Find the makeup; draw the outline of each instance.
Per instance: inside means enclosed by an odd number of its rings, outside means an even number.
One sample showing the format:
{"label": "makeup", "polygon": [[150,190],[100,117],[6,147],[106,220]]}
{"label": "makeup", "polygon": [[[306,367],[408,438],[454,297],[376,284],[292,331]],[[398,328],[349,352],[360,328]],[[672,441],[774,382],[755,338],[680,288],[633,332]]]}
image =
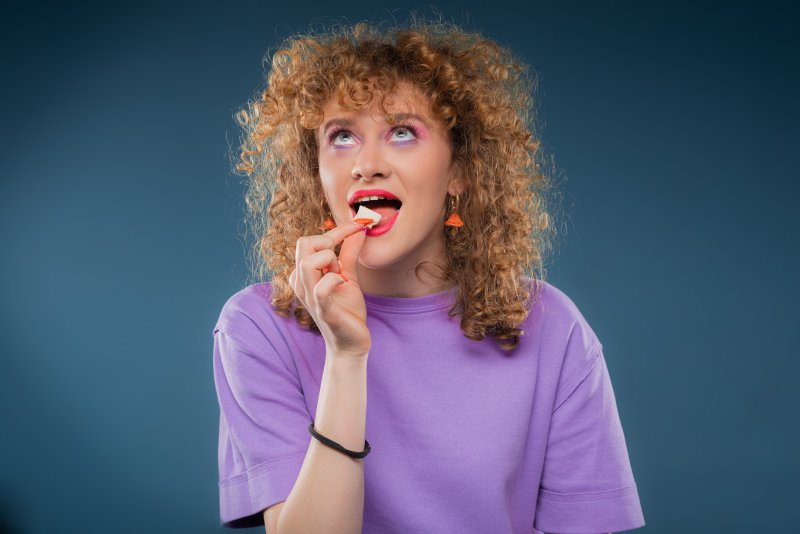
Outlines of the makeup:
{"label": "makeup", "polygon": [[395,222],[401,210],[399,210],[396,212],[384,222],[378,226],[374,228],[370,228],[366,230],[366,235],[374,237],[384,234],[390,230]]}

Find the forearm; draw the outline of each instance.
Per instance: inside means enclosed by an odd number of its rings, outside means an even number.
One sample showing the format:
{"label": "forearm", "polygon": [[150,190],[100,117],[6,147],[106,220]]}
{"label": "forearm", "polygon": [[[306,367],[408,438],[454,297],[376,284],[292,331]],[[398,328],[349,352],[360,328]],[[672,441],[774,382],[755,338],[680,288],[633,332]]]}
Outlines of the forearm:
{"label": "forearm", "polygon": [[[278,522],[278,534],[298,534],[305,533],[360,534],[362,530],[364,499],[364,459],[355,459],[329,447],[309,435],[310,443],[301,470],[280,514]],[[338,358],[328,353],[323,373],[314,427],[322,435],[340,444],[348,450],[363,451],[365,442],[367,395],[367,358]]]}

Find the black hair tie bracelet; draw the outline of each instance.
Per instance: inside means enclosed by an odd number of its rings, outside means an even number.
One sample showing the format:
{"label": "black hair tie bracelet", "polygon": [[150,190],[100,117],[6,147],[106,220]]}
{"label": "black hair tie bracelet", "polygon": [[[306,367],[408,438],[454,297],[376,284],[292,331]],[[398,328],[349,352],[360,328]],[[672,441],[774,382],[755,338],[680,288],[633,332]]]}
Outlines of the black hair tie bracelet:
{"label": "black hair tie bracelet", "polygon": [[348,450],[339,444],[319,434],[314,428],[313,420],[308,429],[312,436],[324,444],[353,458],[364,458],[372,450],[367,440],[365,440],[365,450],[361,452]]}

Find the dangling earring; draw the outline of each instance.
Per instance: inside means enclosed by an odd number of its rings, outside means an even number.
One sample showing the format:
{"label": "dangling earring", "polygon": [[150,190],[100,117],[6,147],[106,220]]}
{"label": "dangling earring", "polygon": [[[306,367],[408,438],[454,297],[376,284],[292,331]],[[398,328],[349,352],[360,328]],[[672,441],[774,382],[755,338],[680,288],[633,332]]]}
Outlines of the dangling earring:
{"label": "dangling earring", "polygon": [[322,230],[329,230],[335,228],[336,226],[335,222],[329,217],[325,219],[325,221],[320,225],[319,229]]}
{"label": "dangling earring", "polygon": [[335,221],[331,218],[330,211],[328,216],[319,227],[320,230],[328,230],[332,229],[336,227]]}
{"label": "dangling earring", "polygon": [[447,226],[455,227],[451,230],[451,234],[455,233],[457,227],[461,227],[464,224],[457,212],[457,203],[458,196],[457,194],[455,202],[453,196],[449,196],[450,202],[450,208],[451,214],[448,219],[443,223]]}

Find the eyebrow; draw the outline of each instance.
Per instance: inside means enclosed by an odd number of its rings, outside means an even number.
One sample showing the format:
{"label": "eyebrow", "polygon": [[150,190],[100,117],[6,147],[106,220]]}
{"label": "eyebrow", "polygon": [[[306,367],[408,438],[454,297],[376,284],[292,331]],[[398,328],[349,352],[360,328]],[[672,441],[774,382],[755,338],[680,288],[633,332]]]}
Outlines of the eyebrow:
{"label": "eyebrow", "polygon": [[[356,122],[352,119],[346,118],[332,118],[324,124],[322,131],[323,136],[332,126],[339,125],[345,127],[353,127]],[[397,113],[395,116],[396,120],[400,121],[411,118],[422,122],[426,127],[430,128],[430,127],[426,120],[414,113]]]}

